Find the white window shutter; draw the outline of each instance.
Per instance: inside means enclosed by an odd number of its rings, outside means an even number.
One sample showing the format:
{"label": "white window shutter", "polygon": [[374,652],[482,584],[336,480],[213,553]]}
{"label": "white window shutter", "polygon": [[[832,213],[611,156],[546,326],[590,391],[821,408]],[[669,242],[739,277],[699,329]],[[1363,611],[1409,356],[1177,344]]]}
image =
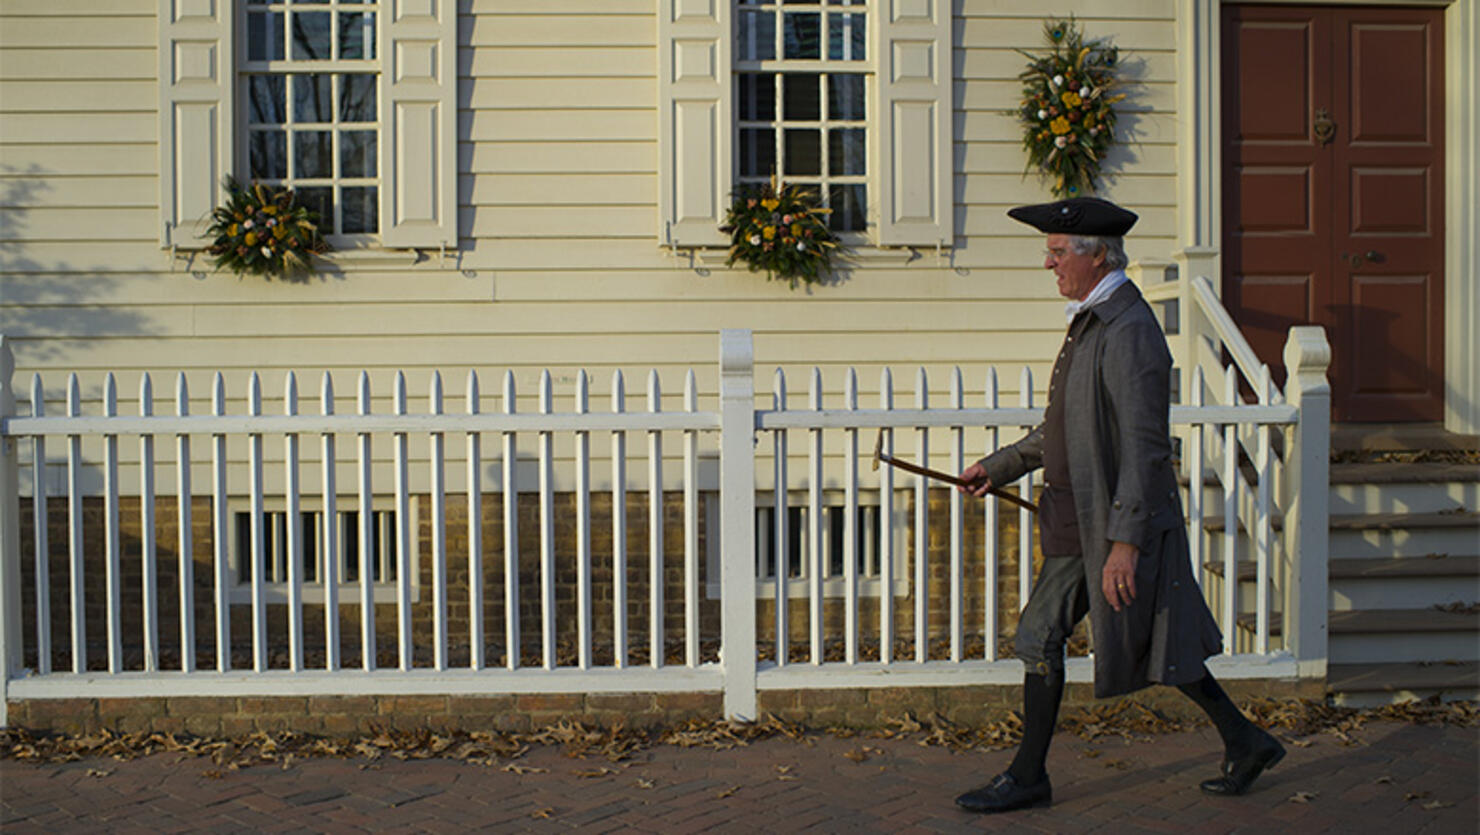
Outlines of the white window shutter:
{"label": "white window shutter", "polygon": [[393,248],[457,246],[457,78],[456,69],[457,27],[457,0],[390,0],[383,6],[380,41],[381,87],[379,164],[380,168],[380,238],[383,246]]}
{"label": "white window shutter", "polygon": [[217,203],[222,178],[232,170],[233,126],[232,90],[234,85],[232,24],[233,4],[228,0],[163,0],[159,6],[160,155],[161,246],[203,247],[207,243],[200,237],[209,223],[209,215]]}
{"label": "white window shutter", "polygon": [[875,137],[878,202],[878,244],[899,246],[953,245],[952,63],[951,10],[950,0],[885,0],[878,14],[876,53],[879,70]]}
{"label": "white window shutter", "polygon": [[666,245],[683,246],[726,245],[729,239],[718,230],[729,201],[732,184],[732,136],[730,0],[661,0],[658,31],[659,61],[659,240]]}

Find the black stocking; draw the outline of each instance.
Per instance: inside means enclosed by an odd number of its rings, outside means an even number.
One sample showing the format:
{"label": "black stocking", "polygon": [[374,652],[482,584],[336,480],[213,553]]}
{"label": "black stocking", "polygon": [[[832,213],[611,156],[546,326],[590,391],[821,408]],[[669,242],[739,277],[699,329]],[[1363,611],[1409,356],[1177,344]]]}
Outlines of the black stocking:
{"label": "black stocking", "polygon": [[1046,777],[1045,762],[1064,688],[1064,675],[1060,672],[1048,676],[1029,673],[1024,678],[1024,721],[1023,738],[1008,772],[1022,786],[1034,785]]}
{"label": "black stocking", "polygon": [[1178,685],[1178,689],[1194,701],[1208,716],[1215,726],[1230,755],[1237,756],[1248,740],[1247,732],[1251,724],[1223,690],[1211,673],[1204,668],[1204,677],[1196,682]]}

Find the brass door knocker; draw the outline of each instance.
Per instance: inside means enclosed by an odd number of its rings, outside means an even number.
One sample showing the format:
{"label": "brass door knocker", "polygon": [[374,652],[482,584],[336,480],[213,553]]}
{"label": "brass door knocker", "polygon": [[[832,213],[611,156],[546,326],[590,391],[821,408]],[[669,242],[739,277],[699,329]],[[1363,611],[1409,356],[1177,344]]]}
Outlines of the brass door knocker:
{"label": "brass door knocker", "polygon": [[1315,113],[1314,128],[1315,136],[1319,145],[1324,146],[1330,144],[1334,137],[1336,126],[1335,122],[1331,119],[1329,111],[1324,108],[1318,108]]}

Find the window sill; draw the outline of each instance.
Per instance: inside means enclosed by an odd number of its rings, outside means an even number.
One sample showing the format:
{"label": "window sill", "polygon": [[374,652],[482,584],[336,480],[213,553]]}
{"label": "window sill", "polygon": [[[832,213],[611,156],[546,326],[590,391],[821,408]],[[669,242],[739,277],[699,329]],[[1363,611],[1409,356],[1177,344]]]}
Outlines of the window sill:
{"label": "window sill", "polygon": [[[314,256],[313,262],[318,270],[333,271],[356,267],[407,267],[428,263],[439,266],[456,267],[460,261],[461,251],[456,249],[424,248],[386,249],[376,246],[348,248]],[[172,247],[165,250],[173,269],[189,271],[201,269],[203,265],[210,266],[210,256],[205,247]]]}
{"label": "window sill", "polygon": [[[891,267],[911,265],[948,267],[951,263],[952,251],[949,247],[936,251],[934,247],[889,246],[864,245],[849,248],[840,260],[845,264],[872,267],[884,266]],[[718,246],[660,246],[661,251],[676,258],[688,260],[692,267],[723,267],[729,256],[729,248]]]}

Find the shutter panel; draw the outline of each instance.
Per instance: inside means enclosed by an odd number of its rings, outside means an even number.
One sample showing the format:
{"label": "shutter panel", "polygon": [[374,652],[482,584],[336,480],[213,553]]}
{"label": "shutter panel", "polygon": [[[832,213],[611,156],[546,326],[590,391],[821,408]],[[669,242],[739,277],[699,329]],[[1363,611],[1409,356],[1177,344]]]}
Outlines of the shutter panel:
{"label": "shutter panel", "polygon": [[159,114],[161,245],[206,246],[200,236],[208,226],[210,213],[216,204],[222,179],[232,168],[234,58],[232,52],[232,3],[228,0],[165,0],[160,4],[159,73],[161,96]]}
{"label": "shutter panel", "polygon": [[659,240],[668,245],[726,245],[729,239],[717,230],[728,204],[732,180],[731,136],[732,138],[730,0],[661,0],[658,34],[659,59]]}
{"label": "shutter panel", "polygon": [[879,213],[878,240],[879,245],[952,246],[954,237],[952,127],[951,6],[948,0],[885,0],[878,17],[877,61],[879,68],[875,148]]}
{"label": "shutter panel", "polygon": [[381,14],[380,60],[382,65],[380,123],[380,236],[383,247],[416,247],[457,246],[456,65],[456,0],[387,0]]}

